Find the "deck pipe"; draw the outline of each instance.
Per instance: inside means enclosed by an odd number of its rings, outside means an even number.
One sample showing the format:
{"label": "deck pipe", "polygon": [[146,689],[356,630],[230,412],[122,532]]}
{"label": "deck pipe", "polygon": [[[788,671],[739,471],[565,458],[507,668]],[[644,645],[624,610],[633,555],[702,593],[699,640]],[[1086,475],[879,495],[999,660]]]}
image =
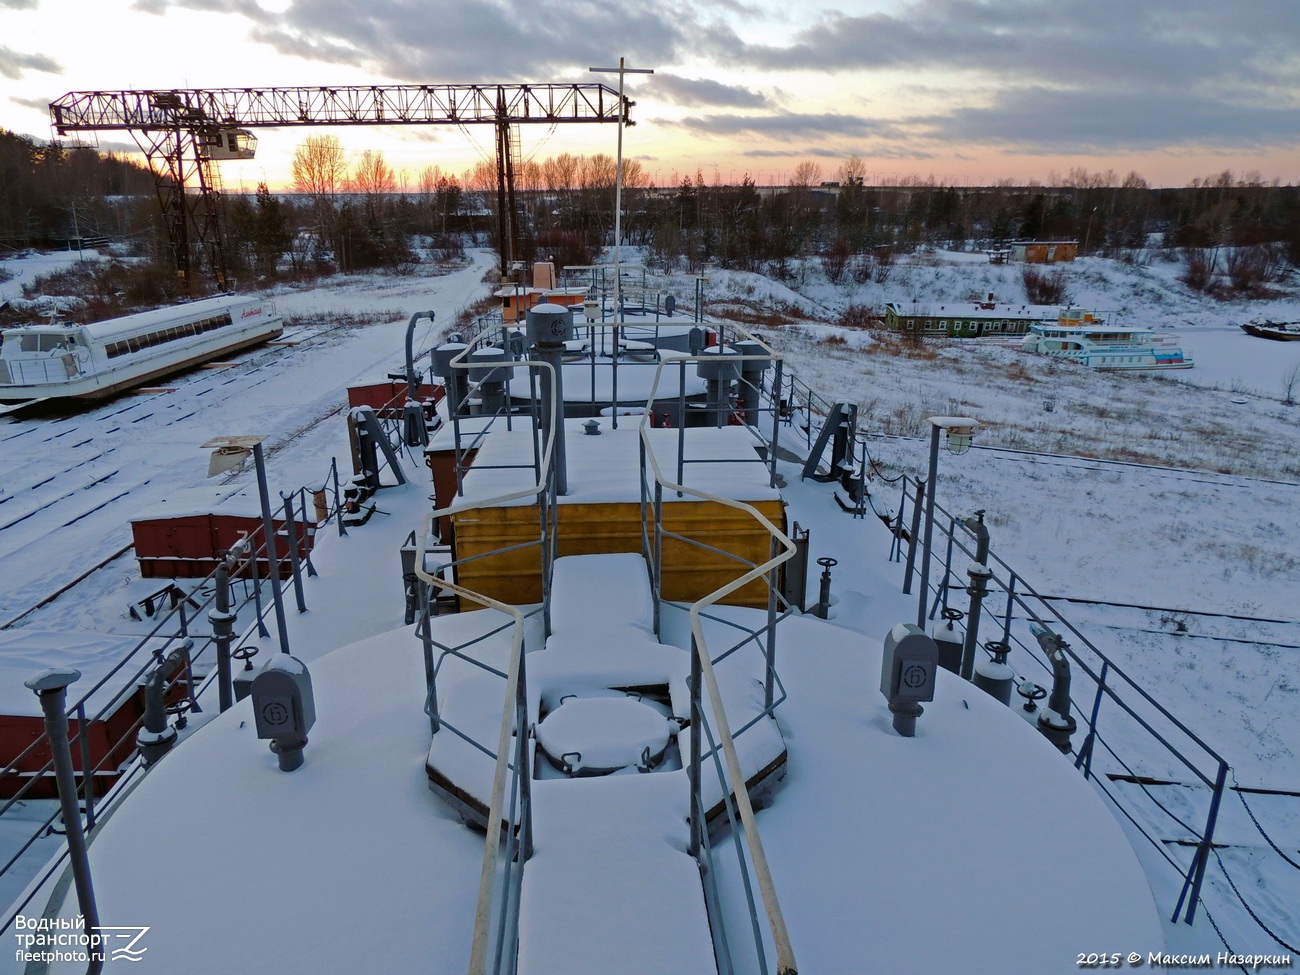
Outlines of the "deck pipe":
{"label": "deck pipe", "polygon": [[404,442],[411,447],[428,445],[428,434],[423,408],[418,401],[419,377],[415,369],[413,351],[413,338],[416,322],[421,318],[427,318],[432,323],[435,317],[434,311],[421,311],[413,314],[409,320],[405,338],[405,355],[407,391],[403,414],[403,426]]}
{"label": "deck pipe", "polygon": [[498,346],[489,346],[476,349],[470,353],[469,360],[472,364],[469,373],[470,383],[476,383],[478,388],[477,397],[481,404],[480,413],[486,416],[494,416],[507,410],[508,384],[513,372],[512,368],[504,364],[511,361],[508,350]]}
{"label": "deck pipe", "polygon": [[716,346],[703,349],[696,364],[697,377],[705,380],[706,390],[707,410],[713,426],[720,428],[727,425],[731,414],[730,401],[731,384],[740,376],[739,363],[728,361],[739,354],[735,347]]}
{"label": "deck pipe", "polygon": [[939,666],[955,674],[960,674],[964,637],[958,631],[956,625],[965,615],[962,611],[954,608],[944,608],[941,614],[943,622],[934,624],[931,634],[939,650]]}
{"label": "deck pipe", "polygon": [[167,672],[174,661],[169,657],[166,664],[160,659],[149,674],[145,686],[145,711],[142,721],[142,728],[137,734],[136,742],[142,760],[147,767],[153,765],[171,750],[177,739],[177,730],[169,725],[165,697],[167,681]]}
{"label": "deck pipe", "polygon": [[1052,666],[1053,684],[1048,702],[1037,722],[1040,732],[1064,754],[1069,754],[1071,737],[1077,729],[1077,722],[1070,713],[1070,697],[1071,677],[1067,652],[1068,644],[1057,634],[1043,626],[1031,625],[1031,629]]}
{"label": "deck pipe", "polygon": [[1015,673],[1006,661],[1011,647],[1007,643],[1000,641],[990,641],[984,644],[985,650],[992,654],[992,659],[984,661],[974,667],[973,683],[978,687],[1005,705],[1010,705]]}
{"label": "deck pipe", "polygon": [[[762,389],[763,375],[773,362],[770,358],[746,360],[740,363],[739,405],[744,414],[746,423],[752,426],[756,425],[760,408],[760,396]],[[742,356],[768,356],[768,350],[759,342],[750,340],[734,343],[733,348]]]}
{"label": "deck pipe", "polygon": [[442,379],[446,393],[449,413],[458,414],[467,395],[467,370],[454,368],[450,363],[467,348],[465,343],[457,341],[448,341],[436,348],[432,356],[432,367],[434,375]]}
{"label": "deck pipe", "polygon": [[980,509],[970,518],[965,519],[964,525],[975,536],[976,550],[974,561],[967,568],[969,583],[967,591],[970,600],[965,641],[962,653],[960,675],[963,679],[970,680],[973,671],[981,612],[982,601],[988,590],[988,583],[993,573],[987,566],[990,547],[989,533],[984,521],[985,510]]}
{"label": "deck pipe", "polygon": [[856,435],[857,405],[845,402],[841,404],[842,414],[844,418],[834,431],[831,447],[830,469],[833,474],[837,474],[841,485],[847,491],[851,491],[855,463],[854,446]]}
{"label": "deck pipe", "polygon": [[541,370],[541,422],[543,439],[553,436],[552,468],[554,472],[556,495],[561,496],[568,494],[564,422],[563,373],[562,361],[566,341],[572,338],[574,329],[573,314],[570,308],[546,301],[535,305],[525,313],[526,334],[541,360],[549,364],[552,368]]}
{"label": "deck pipe", "polygon": [[237,612],[232,605],[230,586],[230,573],[237,564],[238,554],[232,550],[226,554],[218,564],[215,576],[214,606],[207,614],[216,648],[218,680],[219,710],[222,714],[233,706],[231,647],[233,636],[233,625],[237,618]]}
{"label": "deck pipe", "polygon": [[[51,668],[27,680],[24,685],[36,693],[41,703],[55,769],[57,787],[80,914],[88,931],[98,931],[99,919],[91,877],[81,813],[78,801],[69,742],[66,703],[66,688],[81,677],[80,671],[72,668]],[[104,956],[101,951],[91,951],[86,975],[99,975],[103,968]],[[81,733],[86,735],[87,729],[82,727]]]}

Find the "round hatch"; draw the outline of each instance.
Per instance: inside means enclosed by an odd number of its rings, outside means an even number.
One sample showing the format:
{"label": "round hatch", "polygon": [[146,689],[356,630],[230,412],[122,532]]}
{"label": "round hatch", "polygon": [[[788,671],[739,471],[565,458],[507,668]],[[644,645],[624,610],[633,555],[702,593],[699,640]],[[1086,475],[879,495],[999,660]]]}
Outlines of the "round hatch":
{"label": "round hatch", "polygon": [[598,697],[567,697],[538,723],[536,730],[537,742],[551,764],[567,775],[576,776],[604,775],[630,766],[646,772],[659,763],[678,725],[650,704],[629,696],[602,696]]}

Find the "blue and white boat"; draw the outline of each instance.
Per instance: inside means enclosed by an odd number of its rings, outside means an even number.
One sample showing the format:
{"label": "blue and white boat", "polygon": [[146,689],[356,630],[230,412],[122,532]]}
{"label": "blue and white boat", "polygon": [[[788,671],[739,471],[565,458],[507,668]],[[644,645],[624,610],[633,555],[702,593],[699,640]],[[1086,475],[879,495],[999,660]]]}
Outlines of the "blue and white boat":
{"label": "blue and white boat", "polygon": [[1076,308],[1066,308],[1061,311],[1057,324],[1035,324],[1029,326],[1028,333],[1020,345],[1022,350],[1067,359],[1095,369],[1129,371],[1191,368],[1194,364],[1192,357],[1183,351],[1176,336],[1159,335],[1151,329],[1111,325],[1095,313]]}

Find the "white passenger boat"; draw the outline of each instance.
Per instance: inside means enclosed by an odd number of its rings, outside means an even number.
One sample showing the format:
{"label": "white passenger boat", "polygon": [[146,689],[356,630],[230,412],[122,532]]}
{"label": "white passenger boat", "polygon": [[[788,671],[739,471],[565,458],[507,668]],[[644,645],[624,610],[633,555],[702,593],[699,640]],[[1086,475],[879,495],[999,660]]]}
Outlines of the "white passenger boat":
{"label": "white passenger boat", "polygon": [[53,323],[15,326],[0,332],[0,402],[21,403],[39,400],[99,399],[190,367],[266,342],[281,334],[283,326],[273,302],[266,299],[223,295],[88,324]]}
{"label": "white passenger boat", "polygon": [[1062,309],[1057,325],[1035,324],[1029,326],[1028,333],[1020,345],[1022,350],[1067,359],[1095,369],[1108,370],[1154,370],[1190,368],[1195,364],[1179,345],[1176,337],[1160,335],[1150,329],[1111,325],[1095,313],[1076,308]]}

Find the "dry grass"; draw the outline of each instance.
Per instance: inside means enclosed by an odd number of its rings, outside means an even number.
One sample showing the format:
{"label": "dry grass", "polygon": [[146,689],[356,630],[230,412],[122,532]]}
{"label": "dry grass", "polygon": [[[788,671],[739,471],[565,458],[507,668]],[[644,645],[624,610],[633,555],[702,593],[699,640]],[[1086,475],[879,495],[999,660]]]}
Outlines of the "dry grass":
{"label": "dry grass", "polygon": [[456,330],[464,330],[469,328],[475,320],[499,308],[499,299],[492,295],[487,295],[480,298],[471,304],[460,309],[455,316],[453,327]]}
{"label": "dry grass", "polygon": [[939,358],[940,352],[935,341],[910,338],[891,331],[878,330],[872,333],[876,341],[871,350],[873,354],[925,361],[932,361]]}
{"label": "dry grass", "polygon": [[1002,374],[1009,381],[1035,385],[1040,384],[1042,380],[1039,375],[1030,371],[1018,360],[1002,367]]}
{"label": "dry grass", "polygon": [[750,301],[732,298],[718,303],[706,303],[708,313],[746,326],[779,327],[792,324],[807,318],[799,309],[787,303]]}
{"label": "dry grass", "polygon": [[317,311],[294,313],[288,313],[283,316],[286,327],[314,327],[363,328],[405,319],[407,315],[402,308],[374,308],[372,309]]}

